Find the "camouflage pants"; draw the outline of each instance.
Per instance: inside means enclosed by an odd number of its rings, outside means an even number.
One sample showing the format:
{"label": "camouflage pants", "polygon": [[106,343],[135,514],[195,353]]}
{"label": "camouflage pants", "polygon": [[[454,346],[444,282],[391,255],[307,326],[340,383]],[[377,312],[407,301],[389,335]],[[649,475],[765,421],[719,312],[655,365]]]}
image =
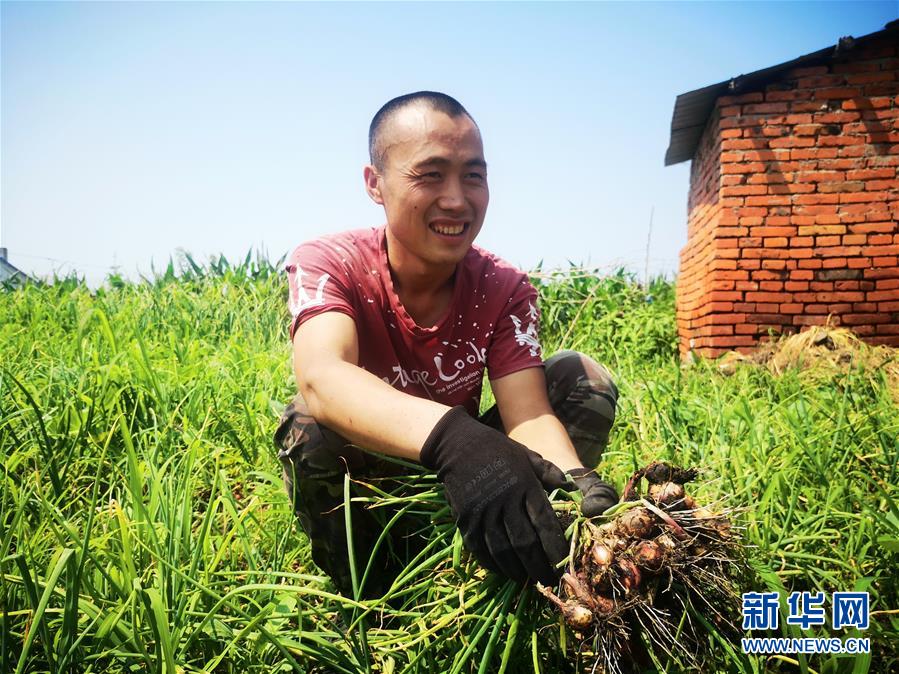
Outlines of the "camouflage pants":
{"label": "camouflage pants", "polygon": [[[297,518],[310,540],[313,561],[325,571],[344,595],[352,593],[344,509],[344,474],[363,481],[400,475],[399,465],[353,445],[334,431],[316,422],[310,415],[302,397],[298,394],[284,411],[274,437],[283,470],[283,479]],[[586,355],[573,351],[561,351],[544,362],[549,402],[569,435],[583,464],[588,467],[596,467],[606,445],[615,416],[618,391],[607,370]],[[375,556],[363,594],[371,596],[382,594],[405,564],[418,551],[423,540],[415,532],[427,523],[405,515],[393,527]],[[355,502],[351,509],[354,551],[360,580],[378,538],[395,512],[387,508],[363,508]],[[479,421],[500,431],[504,431],[498,408],[494,405],[479,417]],[[371,495],[372,491],[354,481],[351,485],[352,496]]]}

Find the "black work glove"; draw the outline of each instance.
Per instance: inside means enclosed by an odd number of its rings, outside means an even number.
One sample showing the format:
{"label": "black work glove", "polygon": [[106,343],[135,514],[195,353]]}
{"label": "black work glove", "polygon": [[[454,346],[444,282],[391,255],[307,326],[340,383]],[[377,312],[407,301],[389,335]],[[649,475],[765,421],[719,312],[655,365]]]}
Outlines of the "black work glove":
{"label": "black work glove", "polygon": [[461,405],[445,414],[435,426],[421,450],[421,464],[435,471],[443,484],[466,548],[486,567],[519,581],[529,578],[550,585],[557,581],[562,571],[554,567],[567,556],[569,548],[562,529],[544,491],[562,487],[573,488],[560,469],[523,445],[472,418]]}
{"label": "black work glove", "polygon": [[568,471],[577,487],[582,492],[581,511],[585,517],[594,517],[601,514],[619,502],[619,496],[612,485],[601,480],[594,469],[580,468]]}

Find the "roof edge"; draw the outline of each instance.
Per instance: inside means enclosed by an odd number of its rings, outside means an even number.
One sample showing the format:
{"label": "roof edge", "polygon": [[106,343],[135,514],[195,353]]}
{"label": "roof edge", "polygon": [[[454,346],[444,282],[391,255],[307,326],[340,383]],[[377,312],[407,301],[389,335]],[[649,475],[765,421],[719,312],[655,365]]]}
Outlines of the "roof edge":
{"label": "roof edge", "polygon": [[669,145],[666,151],[664,165],[668,166],[692,159],[698,146],[701,134],[720,96],[746,93],[766,84],[777,75],[786,70],[802,66],[809,67],[830,62],[889,33],[899,32],[899,18],[887,23],[883,29],[857,38],[846,36],[839,39],[836,44],[774,66],[733,77],[727,80],[678,95],[673,109]]}

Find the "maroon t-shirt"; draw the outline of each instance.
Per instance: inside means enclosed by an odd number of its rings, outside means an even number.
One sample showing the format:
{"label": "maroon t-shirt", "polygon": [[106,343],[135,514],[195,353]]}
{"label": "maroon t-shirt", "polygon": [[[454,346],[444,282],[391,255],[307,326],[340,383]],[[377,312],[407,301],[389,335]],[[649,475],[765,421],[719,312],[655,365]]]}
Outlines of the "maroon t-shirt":
{"label": "maroon t-shirt", "polygon": [[356,230],[321,237],[298,246],[291,255],[286,268],[289,280],[290,338],[306,319],[330,311],[345,313],[355,320],[359,344],[359,365],[401,391],[452,406],[463,404],[472,416],[478,413],[484,368],[492,380],[529,367],[543,366],[537,330],[538,323],[537,292],[524,273],[479,246],[472,246],[456,270],[453,297],[448,311],[436,326],[425,328],[418,326],[397,298],[388,266],[385,226]]}

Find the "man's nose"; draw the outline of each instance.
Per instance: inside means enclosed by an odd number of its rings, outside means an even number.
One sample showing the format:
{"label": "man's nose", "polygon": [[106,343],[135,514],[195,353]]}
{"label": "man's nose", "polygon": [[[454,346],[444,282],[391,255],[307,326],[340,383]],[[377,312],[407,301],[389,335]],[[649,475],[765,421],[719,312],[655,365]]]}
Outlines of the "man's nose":
{"label": "man's nose", "polygon": [[460,178],[456,177],[451,177],[443,182],[443,189],[438,200],[438,206],[442,209],[448,211],[462,211],[466,206],[466,199],[464,186]]}

